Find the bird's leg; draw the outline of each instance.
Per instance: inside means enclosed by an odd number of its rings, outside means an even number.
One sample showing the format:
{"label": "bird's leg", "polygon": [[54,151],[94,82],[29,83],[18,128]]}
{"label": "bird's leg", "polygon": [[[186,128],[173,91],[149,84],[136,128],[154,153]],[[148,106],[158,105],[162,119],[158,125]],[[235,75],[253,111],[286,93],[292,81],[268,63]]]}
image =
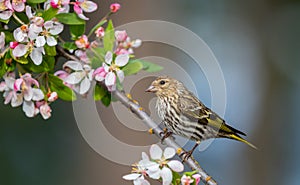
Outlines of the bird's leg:
{"label": "bird's leg", "polygon": [[189,151],[183,152],[184,153],[180,154],[180,158],[183,154],[184,156],[184,157],[182,161],[182,162],[186,162],[184,161],[188,160],[188,157],[189,159],[192,155],[192,154],[197,147],[200,143],[200,141],[197,141],[193,148]]}
{"label": "bird's leg", "polygon": [[162,145],[163,143],[163,141],[167,138],[173,134],[173,132],[167,130],[169,129],[165,128],[164,127],[163,132],[160,132],[160,135],[163,136],[161,140]]}

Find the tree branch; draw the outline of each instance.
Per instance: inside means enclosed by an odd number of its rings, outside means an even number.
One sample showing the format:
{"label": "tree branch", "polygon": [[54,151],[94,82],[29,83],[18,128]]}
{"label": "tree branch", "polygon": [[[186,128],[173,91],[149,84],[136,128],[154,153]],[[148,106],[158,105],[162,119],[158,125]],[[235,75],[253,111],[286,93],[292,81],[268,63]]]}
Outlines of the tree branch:
{"label": "tree branch", "polygon": [[[123,93],[117,90],[111,93],[117,99],[125,106],[128,108],[135,114],[151,129],[153,129],[153,133],[159,138],[162,139],[163,136],[160,135],[163,131],[149,116],[146,112],[144,112],[140,106],[135,103],[130,99]],[[209,185],[217,185],[217,182],[202,169],[196,160],[192,157],[191,157],[186,160],[186,164],[188,164],[192,170],[196,170],[201,176],[201,180],[205,183]],[[180,153],[176,153],[181,157],[182,161],[184,159],[184,155],[180,155],[185,152],[178,143],[176,143],[172,137],[168,137],[163,140],[167,145],[173,148],[177,151],[181,149]],[[68,59],[78,61],[79,59],[75,56],[70,54],[66,51],[60,46],[56,46],[61,55]]]}
{"label": "tree branch", "polygon": [[[159,134],[163,132],[163,131],[149,116],[146,112],[143,111],[141,107],[125,96],[124,93],[121,92],[117,90],[113,92],[112,91],[113,96],[119,100],[123,105],[127,107],[143,121],[149,128],[153,129],[153,133],[158,137],[161,139],[164,137]],[[192,157],[190,157],[187,161],[186,159],[186,164],[188,164],[192,170],[196,170],[201,176],[201,180],[207,184],[210,185],[217,185],[216,181],[211,178],[200,166],[196,160]],[[181,149],[180,145],[176,143],[172,137],[168,137],[164,139],[165,143],[176,150]],[[183,159],[184,159],[184,155],[180,155],[185,152],[182,148],[182,150],[178,155]]]}

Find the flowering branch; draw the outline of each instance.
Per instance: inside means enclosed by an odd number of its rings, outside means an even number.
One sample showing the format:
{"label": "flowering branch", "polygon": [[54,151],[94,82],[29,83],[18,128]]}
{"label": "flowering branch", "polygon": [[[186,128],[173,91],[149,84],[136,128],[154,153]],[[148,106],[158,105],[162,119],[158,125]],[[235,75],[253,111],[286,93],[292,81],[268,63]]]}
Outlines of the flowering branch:
{"label": "flowering branch", "polygon": [[[135,103],[130,99],[123,93],[117,90],[116,90],[112,92],[112,95],[117,99],[125,106],[128,108],[135,114],[152,130],[155,135],[161,139],[164,137],[160,134],[164,131],[159,127],[157,126],[158,124],[153,121],[146,112],[143,111],[142,107]],[[201,180],[209,185],[217,185],[217,182],[203,170],[196,160],[192,157],[191,157],[186,160],[186,164],[188,164],[191,169],[197,171],[201,176]],[[183,155],[185,151],[181,148],[179,144],[175,142],[175,141],[172,137],[168,137],[164,139],[164,141],[167,145],[177,150],[178,157],[179,155],[183,161],[184,158],[184,155]],[[62,48],[60,46],[56,46],[62,55],[68,59],[73,60],[78,60],[76,57],[68,53]]]}

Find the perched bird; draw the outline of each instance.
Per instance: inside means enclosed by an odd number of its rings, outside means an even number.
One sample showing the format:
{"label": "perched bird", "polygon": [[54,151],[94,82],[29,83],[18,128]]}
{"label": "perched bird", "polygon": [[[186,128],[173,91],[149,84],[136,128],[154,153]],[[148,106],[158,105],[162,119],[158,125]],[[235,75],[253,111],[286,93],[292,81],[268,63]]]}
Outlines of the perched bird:
{"label": "perched bird", "polygon": [[185,159],[191,156],[195,148],[199,145],[201,141],[212,138],[228,138],[242,142],[254,148],[257,148],[239,135],[246,135],[246,134],[226,124],[224,120],[214,112],[208,108],[191,92],[178,80],[165,76],[161,76],[154,80],[146,91],[155,93],[158,98],[157,100],[156,107],[159,117],[162,119],[165,126],[168,130],[165,134],[166,137],[173,133],[195,141],[196,143],[192,150],[188,151]]}

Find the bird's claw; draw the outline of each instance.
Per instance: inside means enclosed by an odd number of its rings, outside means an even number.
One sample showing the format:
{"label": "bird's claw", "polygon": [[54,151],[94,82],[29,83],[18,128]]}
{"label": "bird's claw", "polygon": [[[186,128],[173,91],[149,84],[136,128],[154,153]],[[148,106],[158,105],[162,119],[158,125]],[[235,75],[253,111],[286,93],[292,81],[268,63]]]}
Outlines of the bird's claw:
{"label": "bird's claw", "polygon": [[172,136],[173,132],[167,130],[167,128],[164,128],[162,133],[161,131],[159,134],[161,136],[163,136],[161,140],[162,145],[164,141],[164,140],[169,137]]}
{"label": "bird's claw", "polygon": [[193,150],[189,150],[191,151],[186,151],[181,153],[181,154],[178,156],[183,157],[182,162],[183,164],[185,162],[192,156]]}

